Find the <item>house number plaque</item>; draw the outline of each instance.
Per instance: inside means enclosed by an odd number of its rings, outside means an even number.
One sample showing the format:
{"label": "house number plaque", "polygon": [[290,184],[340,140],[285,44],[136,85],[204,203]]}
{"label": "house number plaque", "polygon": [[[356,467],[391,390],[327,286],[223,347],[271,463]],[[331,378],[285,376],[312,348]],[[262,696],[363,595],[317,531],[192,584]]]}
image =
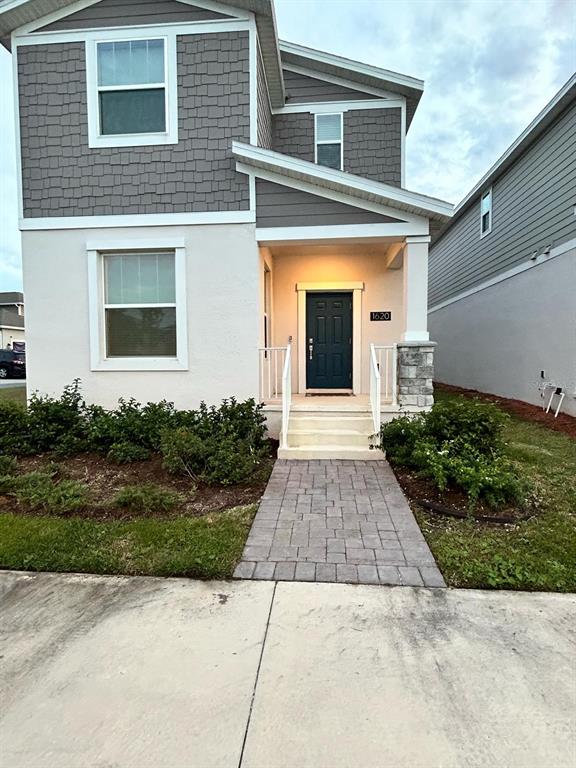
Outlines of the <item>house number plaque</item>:
{"label": "house number plaque", "polygon": [[391,321],[391,311],[371,311],[370,314],[370,321]]}

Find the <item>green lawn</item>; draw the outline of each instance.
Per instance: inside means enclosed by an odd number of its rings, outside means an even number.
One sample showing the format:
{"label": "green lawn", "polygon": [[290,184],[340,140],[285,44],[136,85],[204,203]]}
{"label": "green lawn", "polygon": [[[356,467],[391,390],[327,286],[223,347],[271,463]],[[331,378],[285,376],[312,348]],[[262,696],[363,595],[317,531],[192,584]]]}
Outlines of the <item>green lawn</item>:
{"label": "green lawn", "polygon": [[21,403],[25,405],[26,403],[26,386],[11,386],[0,388],[0,401],[5,400],[13,400]]}
{"label": "green lawn", "polygon": [[103,522],[73,518],[66,519],[47,516],[25,516],[8,513],[0,515],[0,567],[6,569],[115,574],[167,576],[184,576],[198,578],[229,578],[240,556],[256,509],[255,504],[212,514],[202,518],[146,519],[123,522]]}
{"label": "green lawn", "polygon": [[[564,434],[552,431],[542,426],[512,417],[506,430],[507,452],[524,476],[532,481],[540,500],[539,511],[534,517],[515,526],[492,526],[440,517],[416,508],[418,520],[448,584],[455,587],[520,589],[576,592],[576,441]],[[455,396],[440,392],[437,399],[447,399]]]}

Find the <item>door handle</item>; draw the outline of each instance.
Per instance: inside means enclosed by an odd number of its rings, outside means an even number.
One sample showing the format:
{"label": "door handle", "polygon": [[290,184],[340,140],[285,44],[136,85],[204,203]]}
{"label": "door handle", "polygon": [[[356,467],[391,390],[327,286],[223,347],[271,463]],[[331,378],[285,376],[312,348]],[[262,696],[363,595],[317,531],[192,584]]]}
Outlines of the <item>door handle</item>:
{"label": "door handle", "polygon": [[313,338],[309,338],[309,344],[308,348],[309,352],[309,360],[311,361],[313,358]]}

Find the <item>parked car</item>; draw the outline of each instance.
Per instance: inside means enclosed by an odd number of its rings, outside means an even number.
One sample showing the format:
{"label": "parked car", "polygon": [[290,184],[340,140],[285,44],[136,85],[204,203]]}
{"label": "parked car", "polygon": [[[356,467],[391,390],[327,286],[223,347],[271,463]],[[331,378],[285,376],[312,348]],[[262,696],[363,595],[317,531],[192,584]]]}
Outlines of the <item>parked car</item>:
{"label": "parked car", "polygon": [[11,350],[0,350],[0,379],[17,378],[25,378],[26,374],[26,366],[25,353],[19,352],[15,352]]}

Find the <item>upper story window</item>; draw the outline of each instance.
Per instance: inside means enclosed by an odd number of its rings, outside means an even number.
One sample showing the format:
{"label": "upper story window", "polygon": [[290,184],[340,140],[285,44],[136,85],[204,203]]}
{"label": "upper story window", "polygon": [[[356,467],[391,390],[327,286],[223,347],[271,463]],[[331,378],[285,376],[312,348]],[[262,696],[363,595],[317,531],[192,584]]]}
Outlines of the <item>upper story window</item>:
{"label": "upper story window", "polygon": [[490,233],[492,228],[492,187],[481,196],[481,216],[480,233],[482,237]]}
{"label": "upper story window", "polygon": [[131,146],[151,144],[177,143],[177,126],[175,37],[148,38],[88,41],[87,46],[87,64],[89,143],[91,147],[106,146]]}
{"label": "upper story window", "polygon": [[320,165],[338,170],[343,170],[343,118],[342,113],[330,114],[319,113],[315,115],[315,162]]}

